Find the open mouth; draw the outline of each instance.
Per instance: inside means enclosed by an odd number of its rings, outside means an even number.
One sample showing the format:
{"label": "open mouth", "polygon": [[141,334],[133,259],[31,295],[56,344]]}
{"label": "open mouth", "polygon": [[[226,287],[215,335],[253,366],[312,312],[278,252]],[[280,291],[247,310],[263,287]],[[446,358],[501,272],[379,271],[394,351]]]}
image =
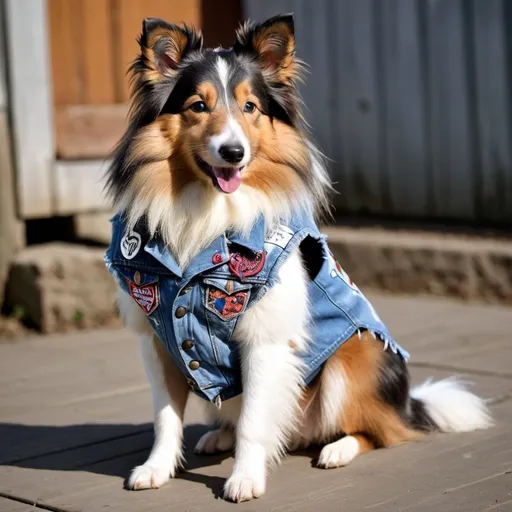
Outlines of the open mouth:
{"label": "open mouth", "polygon": [[195,154],[195,159],[198,167],[210,177],[215,185],[223,192],[228,194],[236,191],[239,187],[241,183],[241,173],[244,167],[245,166],[219,167],[210,165],[204,160]]}

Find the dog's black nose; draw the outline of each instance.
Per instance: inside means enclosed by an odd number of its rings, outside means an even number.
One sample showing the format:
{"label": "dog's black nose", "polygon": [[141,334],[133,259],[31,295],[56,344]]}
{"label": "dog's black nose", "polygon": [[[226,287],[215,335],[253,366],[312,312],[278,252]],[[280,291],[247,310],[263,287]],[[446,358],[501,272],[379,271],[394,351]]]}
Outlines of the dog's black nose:
{"label": "dog's black nose", "polygon": [[227,162],[231,164],[235,164],[240,162],[244,156],[244,150],[241,145],[233,144],[224,144],[219,149],[219,153],[222,158]]}

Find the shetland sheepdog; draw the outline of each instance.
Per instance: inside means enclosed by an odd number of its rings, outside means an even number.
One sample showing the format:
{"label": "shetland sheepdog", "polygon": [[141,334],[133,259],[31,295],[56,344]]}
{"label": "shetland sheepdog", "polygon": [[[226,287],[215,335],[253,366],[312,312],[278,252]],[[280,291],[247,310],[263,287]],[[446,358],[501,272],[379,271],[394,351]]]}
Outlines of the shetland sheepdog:
{"label": "shetland sheepdog", "polygon": [[[257,274],[271,260],[270,253],[227,263],[221,250],[213,259],[233,277],[222,274],[226,287],[209,293],[198,276],[175,296],[183,300],[210,301],[203,311],[235,326],[230,338],[235,348],[243,392],[224,400],[218,397],[210,406],[217,425],[200,439],[195,449],[199,454],[235,450],[234,470],[224,487],[225,498],[237,502],[257,498],[265,492],[268,468],[290,449],[321,444],[317,465],[322,468],[344,467],[358,455],[378,447],[387,447],[419,438],[427,431],[459,432],[489,427],[491,419],[483,401],[454,379],[431,382],[410,390],[408,371],[403,356],[363,325],[327,356],[311,381],[305,381],[303,353],[322,341],[312,336],[315,304],[310,291],[315,274],[330,256],[323,252],[315,264],[315,247],[310,240],[284,249],[286,241],[298,235],[288,227],[299,209],[316,219],[329,209],[328,199],[331,187],[322,155],[308,136],[298,89],[305,65],[296,57],[293,16],[283,14],[259,24],[247,22],[238,29],[232,49],[204,49],[201,33],[186,25],[174,25],[158,19],[145,19],[139,42],[142,51],[131,67],[132,91],[129,126],[117,148],[108,175],[108,187],[127,233],[133,233],[122,248],[127,268],[141,243],[155,242],[175,263],[174,273],[185,283],[188,269],[216,241],[229,247],[229,233],[249,237],[257,221],[262,223],[267,238],[276,225],[282,227],[281,263],[272,284],[261,281],[250,299],[244,283],[255,286]],[[183,414],[192,385],[180,365],[187,364],[191,372],[211,363],[199,360],[187,362],[186,350],[196,349],[211,333],[177,348],[184,360],[172,358],[171,351],[156,333],[163,322],[172,327],[183,316],[192,323],[191,308],[164,309],[171,292],[164,292],[165,279],[179,279],[168,273],[151,282],[139,272],[127,273],[130,288],[120,286],[119,303],[124,322],[138,333],[154,401],[154,445],[147,461],[133,470],[126,483],[129,489],[157,488],[165,484],[182,463]],[[150,259],[154,253],[147,246],[139,253]],[[183,293],[196,286],[199,295]],[[153,317],[157,307],[168,313]],[[317,247],[325,247],[323,238],[317,238]],[[361,292],[350,282],[354,295]]]}

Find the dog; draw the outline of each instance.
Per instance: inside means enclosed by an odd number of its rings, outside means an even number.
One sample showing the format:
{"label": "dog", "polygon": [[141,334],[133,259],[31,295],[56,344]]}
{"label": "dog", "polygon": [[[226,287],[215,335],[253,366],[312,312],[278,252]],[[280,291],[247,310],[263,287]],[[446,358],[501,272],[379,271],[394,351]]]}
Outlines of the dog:
{"label": "dog", "polygon": [[153,393],[155,442],[147,461],[133,470],[126,483],[128,489],[158,488],[165,484],[183,463],[182,446],[183,414],[190,392],[206,400],[216,426],[201,438],[195,449],[198,454],[235,450],[234,469],[224,488],[225,499],[238,502],[257,498],[265,493],[268,470],[285,452],[310,445],[322,445],[317,464],[322,468],[344,467],[360,453],[421,438],[428,431],[460,432],[489,427],[493,423],[484,402],[454,378],[410,388],[406,352],[391,336],[372,306],[336,260],[316,224],[328,210],[331,187],[323,156],[308,136],[298,89],[305,66],[296,56],[293,15],[280,15],[261,23],[243,23],[231,49],[204,49],[201,33],[188,26],[169,24],[159,19],[145,19],[139,42],[142,51],[131,67],[132,91],[129,125],[116,150],[106,180],[115,205],[112,241],[104,259],[119,286],[119,308],[126,325],[139,334],[144,362]]}

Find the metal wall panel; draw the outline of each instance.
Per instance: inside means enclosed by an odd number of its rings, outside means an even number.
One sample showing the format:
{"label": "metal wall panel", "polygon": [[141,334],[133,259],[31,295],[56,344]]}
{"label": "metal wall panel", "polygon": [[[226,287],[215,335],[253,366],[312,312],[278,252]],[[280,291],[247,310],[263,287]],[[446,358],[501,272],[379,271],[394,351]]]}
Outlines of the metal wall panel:
{"label": "metal wall panel", "polygon": [[311,72],[302,91],[308,108],[307,116],[317,142],[331,160],[332,177],[340,194],[336,201],[337,208],[356,213],[370,213],[429,219],[476,221],[512,221],[512,120],[510,76],[512,59],[512,3],[504,0],[244,0],[245,16],[258,21],[282,12],[295,12],[298,56],[310,64]]}

